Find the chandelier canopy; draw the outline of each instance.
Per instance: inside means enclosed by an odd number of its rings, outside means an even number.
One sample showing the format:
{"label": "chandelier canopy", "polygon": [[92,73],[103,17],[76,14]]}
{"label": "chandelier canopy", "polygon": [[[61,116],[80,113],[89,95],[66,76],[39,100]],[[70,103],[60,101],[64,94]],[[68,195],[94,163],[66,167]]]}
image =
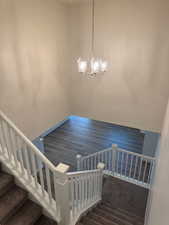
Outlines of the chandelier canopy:
{"label": "chandelier canopy", "polygon": [[92,28],[91,41],[92,39],[91,48],[91,56],[89,60],[82,59],[81,56],[77,61],[78,65],[78,69],[79,73],[86,74],[90,76],[94,76],[99,73],[103,73],[107,71],[107,67],[108,65],[107,61],[104,60],[99,57],[99,58],[94,56],[94,50],[95,32],[95,0],[92,0]]}

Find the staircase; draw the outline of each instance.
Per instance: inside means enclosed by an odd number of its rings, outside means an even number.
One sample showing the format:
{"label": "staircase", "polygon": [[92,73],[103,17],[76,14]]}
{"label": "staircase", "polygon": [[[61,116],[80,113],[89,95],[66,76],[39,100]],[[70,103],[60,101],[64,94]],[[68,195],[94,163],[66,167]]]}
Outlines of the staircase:
{"label": "staircase", "polygon": [[28,193],[24,190],[17,186],[14,181],[14,177],[4,172],[0,169],[0,224],[4,225],[57,225],[57,223],[51,219],[47,217],[42,214],[42,207],[41,207],[32,201],[28,199]]}
{"label": "staircase", "polygon": [[[67,165],[62,164],[56,168],[31,142],[1,111],[0,113],[0,161],[11,175],[5,173],[0,170],[0,225],[76,225],[143,225],[145,220],[123,209],[114,207],[108,203],[103,198],[103,179],[104,173],[110,177],[115,177],[148,189],[151,189],[151,179],[153,170],[155,163],[155,159],[121,149],[116,146],[85,157],[77,157],[77,172],[67,173]],[[17,186],[14,181],[14,177],[22,185],[23,189]],[[43,215],[44,210],[54,221]],[[36,204],[28,198],[28,194],[35,200]]]}
{"label": "staircase", "polygon": [[76,225],[144,225],[144,219],[140,217],[135,215],[132,213],[120,208],[113,208],[109,203],[105,202],[102,202],[92,210],[88,212],[85,216],[84,215]]}

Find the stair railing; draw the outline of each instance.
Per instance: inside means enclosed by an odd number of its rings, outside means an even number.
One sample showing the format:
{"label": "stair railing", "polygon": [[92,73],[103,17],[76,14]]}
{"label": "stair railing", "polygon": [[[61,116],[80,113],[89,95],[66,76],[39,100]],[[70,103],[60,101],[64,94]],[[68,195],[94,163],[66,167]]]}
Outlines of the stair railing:
{"label": "stair railing", "polygon": [[78,172],[70,173],[66,173],[66,171],[63,164],[62,164],[61,168],[54,166],[32,143],[4,114],[0,110],[0,160],[3,164],[15,177],[24,187],[39,203],[52,218],[57,221],[59,225],[75,225],[80,215],[101,200],[102,190],[102,181],[104,164],[100,163],[95,170]]}
{"label": "stair railing", "polygon": [[80,216],[81,215],[87,210],[98,203],[102,198],[102,188],[103,172],[104,164],[99,164],[98,167],[99,169],[87,171],[82,171],[78,172],[68,173],[69,187],[70,198],[71,214],[70,219],[71,217],[71,224],[75,224]]}
{"label": "stair railing", "polygon": [[0,111],[0,160],[6,165],[25,187],[36,199],[55,220],[60,221],[61,214],[60,209],[60,201],[59,197],[58,188],[62,185],[60,181],[63,177],[63,173],[58,172],[53,164],[33,145],[29,139],[27,139],[21,131]]}
{"label": "stair railing", "polygon": [[79,155],[77,155],[77,170],[91,170],[96,169],[97,164],[100,162],[104,163],[105,165],[104,173],[121,179],[138,185],[146,188],[150,188],[151,186],[152,176],[155,164],[155,158],[136,153],[131,152],[120,148],[119,149],[117,145],[113,144],[112,147],[96,153],[86,156],[82,157]]}

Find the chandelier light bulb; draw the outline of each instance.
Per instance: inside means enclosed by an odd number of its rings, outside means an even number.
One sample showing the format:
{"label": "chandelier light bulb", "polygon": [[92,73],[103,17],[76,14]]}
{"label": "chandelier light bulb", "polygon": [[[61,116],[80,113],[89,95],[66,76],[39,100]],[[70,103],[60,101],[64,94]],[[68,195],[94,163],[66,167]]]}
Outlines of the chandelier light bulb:
{"label": "chandelier light bulb", "polygon": [[99,72],[100,70],[100,66],[99,61],[94,59],[93,57],[91,60],[90,66],[91,64],[91,74],[95,74]]}
{"label": "chandelier light bulb", "polygon": [[108,63],[106,61],[102,61],[101,59],[100,64],[101,72],[106,72],[107,71]]}
{"label": "chandelier light bulb", "polygon": [[78,62],[78,69],[79,73],[85,73],[87,69],[87,61],[81,60],[81,58],[79,58],[77,62]]}

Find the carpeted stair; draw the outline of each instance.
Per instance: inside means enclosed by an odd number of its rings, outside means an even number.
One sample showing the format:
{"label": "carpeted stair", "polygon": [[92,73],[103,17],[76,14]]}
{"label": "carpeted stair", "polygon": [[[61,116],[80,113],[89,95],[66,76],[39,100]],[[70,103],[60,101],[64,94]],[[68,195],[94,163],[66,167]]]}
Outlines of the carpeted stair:
{"label": "carpeted stair", "polygon": [[0,170],[0,224],[3,225],[57,225],[57,223],[49,218],[43,215],[42,212],[42,208],[38,205],[32,201],[28,199],[28,193],[24,190],[17,186],[14,182],[14,178],[10,175],[1,171],[1,168]]}
{"label": "carpeted stair", "polygon": [[80,221],[75,225],[144,225],[144,219],[138,216],[134,215],[134,214],[123,209],[117,208],[113,208],[110,204],[106,202],[103,202],[98,205],[92,210],[90,211],[80,219]]}

